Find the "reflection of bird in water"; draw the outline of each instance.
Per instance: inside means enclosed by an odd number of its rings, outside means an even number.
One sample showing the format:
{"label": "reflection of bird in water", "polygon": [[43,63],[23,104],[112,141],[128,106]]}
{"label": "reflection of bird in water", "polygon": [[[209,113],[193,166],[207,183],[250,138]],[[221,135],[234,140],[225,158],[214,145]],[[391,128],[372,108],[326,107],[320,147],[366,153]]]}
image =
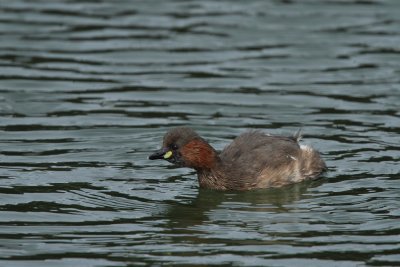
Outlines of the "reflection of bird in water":
{"label": "reflection of bird in water", "polygon": [[201,225],[208,221],[213,220],[209,217],[215,216],[216,209],[223,213],[232,214],[227,217],[230,217],[235,210],[239,212],[262,212],[267,218],[269,213],[286,213],[290,211],[290,204],[308,198],[307,189],[320,185],[324,181],[307,181],[303,183],[294,184],[283,188],[277,188],[261,189],[243,192],[219,192],[214,190],[200,189],[195,199],[188,199],[187,203],[170,202],[166,217],[173,228],[181,228],[185,229],[192,226]]}

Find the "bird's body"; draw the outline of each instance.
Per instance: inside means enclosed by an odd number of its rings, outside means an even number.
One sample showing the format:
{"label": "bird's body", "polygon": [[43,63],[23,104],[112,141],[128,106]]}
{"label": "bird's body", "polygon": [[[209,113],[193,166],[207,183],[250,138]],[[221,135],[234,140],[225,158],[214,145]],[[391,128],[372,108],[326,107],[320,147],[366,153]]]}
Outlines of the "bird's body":
{"label": "bird's body", "polygon": [[317,151],[308,146],[299,145],[300,135],[289,137],[269,135],[258,131],[249,131],[237,137],[219,153],[215,150],[203,139],[190,128],[182,127],[172,129],[165,135],[162,149],[149,157],[155,159],[163,158],[179,166],[194,168],[197,172],[200,187],[221,190],[247,190],[260,188],[277,187],[310,179],[315,179],[326,170],[326,166]]}

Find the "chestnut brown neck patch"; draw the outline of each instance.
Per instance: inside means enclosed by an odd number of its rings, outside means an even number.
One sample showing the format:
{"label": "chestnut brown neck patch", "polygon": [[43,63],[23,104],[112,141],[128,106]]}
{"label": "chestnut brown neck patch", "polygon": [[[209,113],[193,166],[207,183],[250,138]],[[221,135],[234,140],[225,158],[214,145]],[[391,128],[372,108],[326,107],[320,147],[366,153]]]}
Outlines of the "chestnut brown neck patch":
{"label": "chestnut brown neck patch", "polygon": [[214,167],[218,159],[218,156],[215,150],[206,142],[199,138],[191,141],[181,148],[180,152],[186,166],[196,169],[210,169]]}

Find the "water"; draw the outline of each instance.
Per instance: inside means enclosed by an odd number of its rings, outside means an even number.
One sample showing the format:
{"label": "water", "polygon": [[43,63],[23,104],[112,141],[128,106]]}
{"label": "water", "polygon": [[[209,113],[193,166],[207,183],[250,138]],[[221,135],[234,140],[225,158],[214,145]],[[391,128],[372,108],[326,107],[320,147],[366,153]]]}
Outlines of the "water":
{"label": "water", "polygon": [[[0,266],[159,266],[163,265],[228,266],[400,266],[400,185],[399,181],[400,85],[400,1],[146,1],[3,1],[0,5]],[[281,188],[240,193],[199,190],[194,171],[174,168],[165,162],[147,160],[147,156],[159,146],[163,135],[168,128],[176,125],[190,125],[218,149],[222,149],[232,138],[248,129],[258,128],[276,134],[291,134],[302,126],[305,134],[303,144],[311,144],[322,152],[330,170],[323,179]]]}

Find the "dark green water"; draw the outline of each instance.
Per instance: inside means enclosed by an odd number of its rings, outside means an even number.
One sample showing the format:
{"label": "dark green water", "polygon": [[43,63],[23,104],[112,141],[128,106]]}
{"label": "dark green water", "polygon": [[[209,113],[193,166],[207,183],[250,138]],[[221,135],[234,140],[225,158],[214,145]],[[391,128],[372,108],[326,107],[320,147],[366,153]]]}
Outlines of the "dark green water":
{"label": "dark green water", "polygon": [[[165,265],[206,266],[400,266],[400,0],[339,1],[56,1],[0,1],[0,266],[161,266]],[[330,169],[322,180],[282,188],[241,193],[199,190],[194,172],[188,169],[177,169],[163,162],[148,161],[147,156],[159,146],[164,132],[171,126],[186,125],[194,128],[218,149],[222,149],[232,138],[248,129],[258,128],[276,134],[291,134],[302,126],[305,134],[303,144],[311,144],[321,152]]]}

